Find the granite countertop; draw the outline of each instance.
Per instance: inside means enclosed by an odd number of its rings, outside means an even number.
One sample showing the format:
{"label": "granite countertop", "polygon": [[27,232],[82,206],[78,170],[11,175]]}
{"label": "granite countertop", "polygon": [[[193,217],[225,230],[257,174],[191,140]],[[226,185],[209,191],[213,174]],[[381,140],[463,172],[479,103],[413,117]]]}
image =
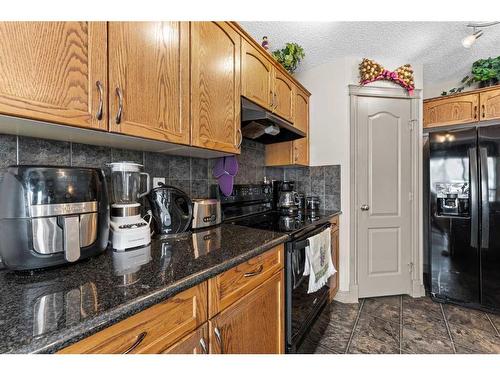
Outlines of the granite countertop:
{"label": "granite countertop", "polygon": [[177,239],[154,240],[148,247],[121,253],[113,252],[110,248],[100,255],[72,265],[30,273],[17,273],[10,271],[0,271],[0,353],[51,353],[164,300],[169,297],[193,286],[253,257],[287,240],[288,235],[264,230],[254,229],[236,225],[223,224],[210,231]]}

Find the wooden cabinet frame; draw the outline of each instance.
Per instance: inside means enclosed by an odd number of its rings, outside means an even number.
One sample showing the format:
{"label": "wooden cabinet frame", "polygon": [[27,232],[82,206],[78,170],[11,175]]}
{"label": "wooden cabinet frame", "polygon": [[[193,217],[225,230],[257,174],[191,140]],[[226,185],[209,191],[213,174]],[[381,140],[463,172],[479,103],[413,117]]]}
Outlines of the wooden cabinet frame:
{"label": "wooden cabinet frame", "polygon": [[459,94],[428,99],[424,100],[423,111],[423,128],[429,128],[452,125],[475,123],[483,121],[494,120],[500,119],[500,86],[491,87],[470,91]]}

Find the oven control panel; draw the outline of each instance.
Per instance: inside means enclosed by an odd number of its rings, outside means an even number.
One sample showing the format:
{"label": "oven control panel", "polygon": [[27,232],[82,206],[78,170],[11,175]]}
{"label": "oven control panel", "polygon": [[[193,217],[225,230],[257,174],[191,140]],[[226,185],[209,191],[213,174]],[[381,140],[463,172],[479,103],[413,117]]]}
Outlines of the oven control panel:
{"label": "oven control panel", "polygon": [[272,201],[273,197],[271,185],[267,184],[244,184],[240,185],[234,185],[232,194],[230,196],[226,196],[220,192],[218,185],[211,185],[211,197],[216,198],[220,200],[222,205],[223,204],[242,203],[246,202],[257,201]]}

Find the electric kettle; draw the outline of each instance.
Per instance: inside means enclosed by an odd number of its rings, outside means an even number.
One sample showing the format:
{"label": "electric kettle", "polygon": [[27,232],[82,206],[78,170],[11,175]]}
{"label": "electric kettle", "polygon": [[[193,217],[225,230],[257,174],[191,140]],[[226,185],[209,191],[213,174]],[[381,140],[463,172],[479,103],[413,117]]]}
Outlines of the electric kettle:
{"label": "electric kettle", "polygon": [[180,234],[188,231],[192,221],[193,213],[192,202],[188,195],[179,189],[168,185],[163,184],[151,190],[147,196],[152,212],[152,223],[155,234],[159,236],[167,236]]}

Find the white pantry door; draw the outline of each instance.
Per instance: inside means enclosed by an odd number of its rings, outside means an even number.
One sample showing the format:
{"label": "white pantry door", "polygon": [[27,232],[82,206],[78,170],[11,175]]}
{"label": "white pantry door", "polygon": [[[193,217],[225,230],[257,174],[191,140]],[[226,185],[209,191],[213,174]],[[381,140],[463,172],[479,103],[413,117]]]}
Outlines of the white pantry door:
{"label": "white pantry door", "polygon": [[411,224],[412,148],[410,123],[411,117],[411,100],[402,98],[362,97],[358,98],[356,159],[357,189],[356,201],[358,258],[358,277],[359,297],[368,297],[411,293]]}

